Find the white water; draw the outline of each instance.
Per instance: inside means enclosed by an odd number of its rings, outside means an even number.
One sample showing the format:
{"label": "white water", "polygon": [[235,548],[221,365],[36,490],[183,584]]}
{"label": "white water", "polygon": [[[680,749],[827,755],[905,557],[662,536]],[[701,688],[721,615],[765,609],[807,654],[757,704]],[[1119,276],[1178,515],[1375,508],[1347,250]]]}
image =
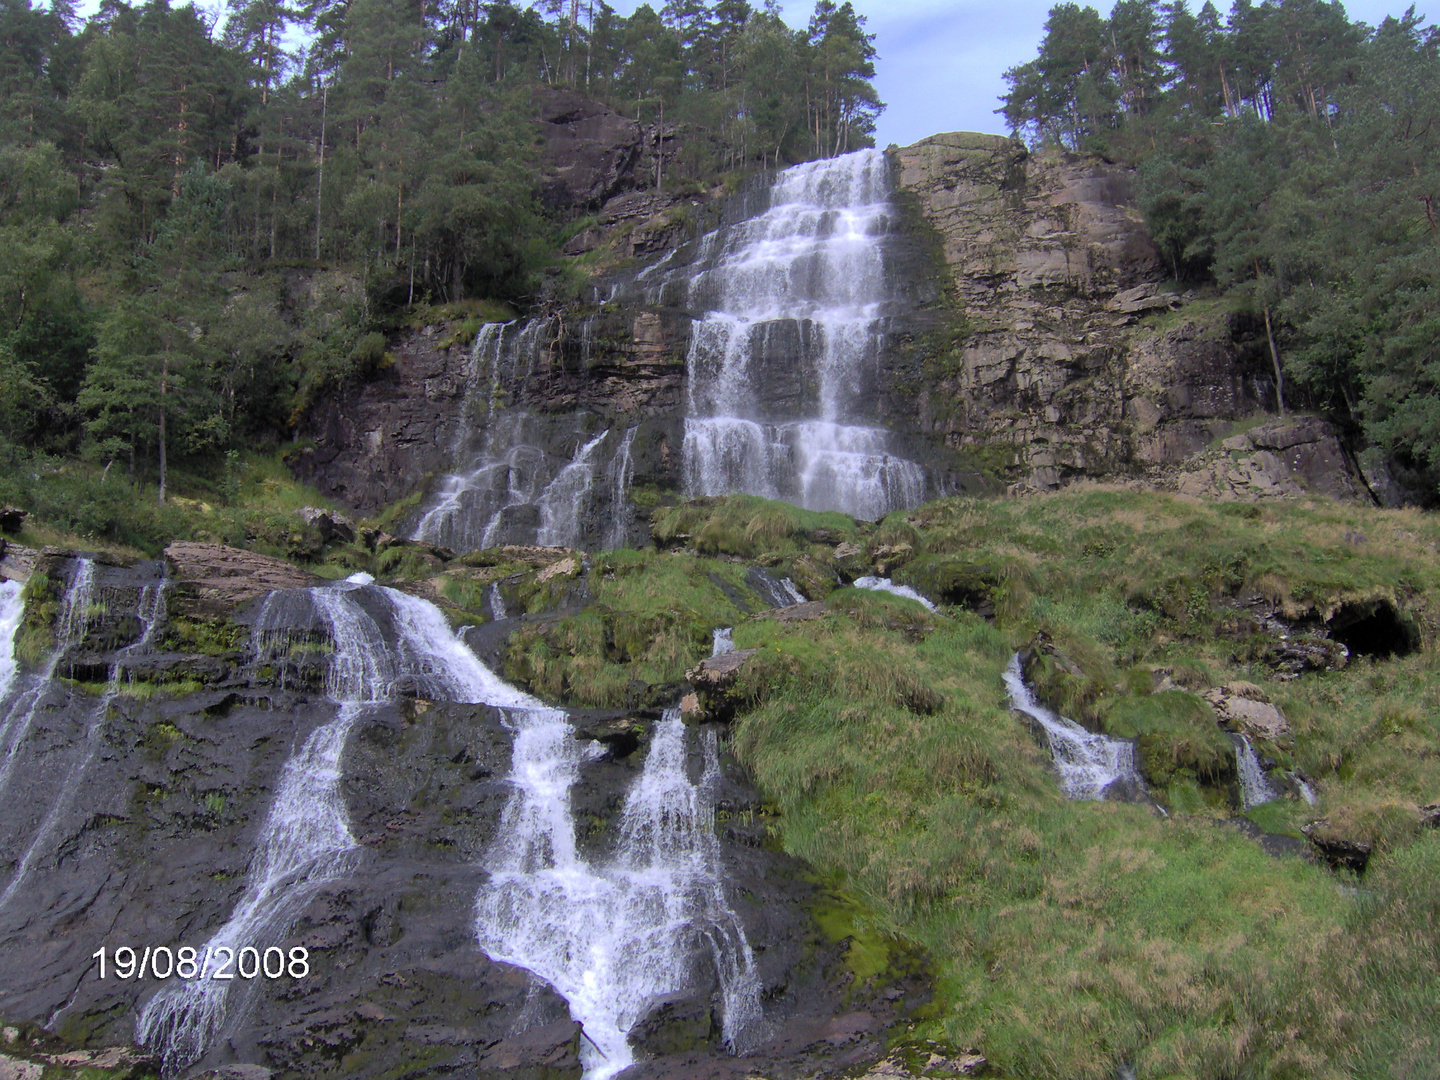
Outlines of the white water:
{"label": "white water", "polygon": [[867,576],[855,580],[854,587],[885,592],[917,601],[932,611],[937,611],[936,605],[927,598],[908,586],[894,584],[890,578]]}
{"label": "white water", "polygon": [[[358,575],[339,585],[305,590],[316,614],[322,620],[335,647],[326,672],[327,695],[340,706],[335,719],[315,729],[282,768],[271,807],[257,837],[246,889],[229,918],[201,949],[265,947],[278,942],[322,886],[354,869],[358,852],[339,787],[343,752],[350,730],[375,706],[392,698],[398,678],[415,678],[432,697],[523,708],[539,703],[497,678],[459,641],[438,609],[422,599],[373,585],[368,575]],[[147,1003],[137,1022],[137,1042],[160,1051],[167,1070],[182,1069],[200,1058],[224,1030],[230,982],[207,977],[168,984]],[[254,644],[258,652],[282,626],[294,593],[271,593],[256,620]],[[393,644],[362,601],[368,599],[394,620]]]}
{"label": "white water", "polygon": [[489,591],[488,598],[492,622],[508,618],[506,607],[498,582],[493,582]]}
{"label": "white water", "polygon": [[159,582],[143,587],[139,598],[136,614],[143,630],[137,640],[117,652],[110,666],[105,690],[87,717],[83,754],[67,771],[39,826],[0,897],[0,911],[5,908],[27,878],[39,854],[45,850],[67,811],[100,747],[109,710],[127,678],[129,665],[137,657],[149,652],[155,631],[162,621],[168,578],[162,578]]}
{"label": "white water", "polygon": [[1025,713],[1041,724],[1047,734],[1062,790],[1068,798],[1079,800],[1103,800],[1105,789],[1117,780],[1130,780],[1138,786],[1143,785],[1135,766],[1133,745],[1127,741],[1090,732],[1074,721],[1060,716],[1039,703],[1024,681],[1018,653],[1012,659],[1003,676],[1014,709]]}
{"label": "white water", "polygon": [[21,583],[14,581],[2,581],[0,585],[0,709],[4,706],[19,669],[14,653],[15,638],[23,618],[24,608]]}
{"label": "white water", "polygon": [[[482,949],[494,958],[526,968],[548,982],[568,1000],[572,1016],[583,1025],[582,1057],[586,1080],[606,1080],[636,1060],[626,1035],[660,997],[691,989],[697,963],[696,931],[702,936],[721,988],[722,1035],[727,1048],[739,1053],[761,1036],[763,1020],[753,953],[739,921],[725,896],[714,819],[714,789],[720,777],[718,739],[713,729],[699,734],[703,763],[701,778],[692,782],[687,769],[689,730],[672,708],[654,728],[643,770],[626,796],[615,855],[605,864],[592,863],[578,852],[569,796],[586,757],[595,753],[594,744],[582,748],[562,712],[532,708],[508,714],[515,736],[508,800],[496,843],[486,859],[492,875],[476,901],[476,933]],[[717,654],[729,639],[716,630]]]}
{"label": "white water", "polygon": [[633,507],[627,495],[627,488],[630,482],[633,469],[631,453],[638,426],[630,426],[620,441],[620,445],[611,467],[611,519],[604,543],[605,549],[614,550],[625,546],[634,516]]}
{"label": "white water", "polygon": [[1302,797],[1308,805],[1313,806],[1316,804],[1317,800],[1313,787],[1304,780],[1296,776],[1295,781]]}
{"label": "white water", "polygon": [[32,727],[43,698],[50,688],[60,661],[66,652],[83,638],[91,617],[90,607],[94,591],[94,562],[83,558],[76,561],[71,579],[62,598],[60,614],[54,627],[55,643],[41,672],[32,676],[27,687],[12,698],[0,727],[0,793],[5,791],[22,743]]}
{"label": "white water", "polygon": [[1257,805],[1274,800],[1279,794],[1269,781],[1248,738],[1242,734],[1235,735],[1236,745],[1237,772],[1243,809],[1247,811]]}
{"label": "white water", "polygon": [[[583,417],[557,418],[539,416],[525,409],[523,398],[537,375],[542,356],[555,349],[558,324],[549,318],[481,326],[468,364],[466,416],[451,451],[460,467],[441,481],[414,530],[414,538],[466,551],[506,543],[576,546],[585,538],[585,512],[590,502],[613,503],[614,484],[593,492],[596,477],[603,472],[601,454],[607,431],[595,436],[580,435]],[[620,502],[599,509],[611,521],[606,531],[613,532],[624,507],[623,490],[633,429],[622,445],[627,459],[619,468]],[[548,448],[574,442],[570,458],[560,458]],[[589,350],[588,320],[581,328],[581,356]],[[623,534],[629,522],[618,525]]]}
{"label": "white water", "polygon": [[727,654],[735,651],[735,646],[732,639],[732,628],[719,628],[712,631],[712,657]]}
{"label": "white water", "polygon": [[568,546],[577,542],[581,534],[581,518],[586,498],[593,485],[595,474],[593,458],[596,449],[609,433],[608,429],[577,449],[571,463],[561,470],[542,492],[539,502],[541,521],[537,536],[537,544],[544,546]]}
{"label": "white water", "polygon": [[[885,278],[881,244],[891,213],[886,160],[880,151],[866,150],[785,170],[772,185],[768,211],[703,237],[700,250],[710,264],[684,283],[687,302],[705,313],[693,323],[687,363],[688,405],[683,448],[685,490],[692,496],[744,492],[874,519],[893,509],[923,501],[926,486],[923,468],[891,452],[887,431],[863,420],[879,374],[882,313],[891,296]],[[770,405],[765,368],[779,357],[799,366],[800,382],[814,386],[813,398],[798,415],[777,415]]]}

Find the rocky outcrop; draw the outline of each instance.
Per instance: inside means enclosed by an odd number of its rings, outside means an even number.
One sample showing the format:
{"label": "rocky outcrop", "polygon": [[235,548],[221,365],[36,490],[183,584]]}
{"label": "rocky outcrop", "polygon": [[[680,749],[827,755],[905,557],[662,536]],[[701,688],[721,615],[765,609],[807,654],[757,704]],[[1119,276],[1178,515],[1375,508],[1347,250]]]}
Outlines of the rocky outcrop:
{"label": "rocky outcrop", "polygon": [[1248,418],[1261,415],[1274,401],[1261,327],[1220,303],[1176,294],[1134,201],[1134,170],[1092,158],[1063,154],[1031,154],[1021,143],[997,136],[951,132],[896,151],[900,185],[915,198],[920,215],[935,231],[969,329],[960,345],[930,358],[932,378],[919,395],[922,422],[954,446],[1004,445],[1013,452],[1006,470],[1023,488],[1052,488],[1077,477],[1142,476],[1152,485],[1188,493],[1237,497],[1310,494],[1346,499],[1369,498],[1332,430],[1319,421],[1290,421],[1255,429],[1255,441],[1229,447],[1238,460],[1184,465]]}
{"label": "rocky outcrop", "polygon": [[284,560],[217,544],[176,541],[165,549],[165,556],[175,569],[182,605],[200,614],[223,617],[236,607],[276,589],[306,587],[319,580]]}
{"label": "rocky outcrop", "polygon": [[1203,695],[1210,704],[1222,726],[1251,738],[1275,742],[1287,739],[1291,736],[1290,724],[1281,711],[1271,703],[1259,687],[1250,683],[1233,683],[1213,688]]}

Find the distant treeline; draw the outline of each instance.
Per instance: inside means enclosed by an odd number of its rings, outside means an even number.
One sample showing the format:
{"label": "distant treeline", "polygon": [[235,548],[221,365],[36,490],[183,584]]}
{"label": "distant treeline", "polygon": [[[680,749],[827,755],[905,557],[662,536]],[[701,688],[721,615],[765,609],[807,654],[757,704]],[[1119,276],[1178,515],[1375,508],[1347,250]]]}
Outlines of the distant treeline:
{"label": "distant treeline", "polygon": [[1267,322],[1284,387],[1294,401],[1325,410],[1351,426],[1433,493],[1440,478],[1440,51],[1440,33],[1411,10],[1374,28],[1349,20],[1341,4],[1321,0],[1237,1],[1226,18],[1209,2],[1193,13],[1183,0],[1119,0],[1108,19],[1070,2],[1052,7],[1037,59],[1009,70],[1002,112],[1012,130],[1032,143],[1092,152],[1139,165],[1141,202],[1152,232],[1178,280],[1212,281]]}
{"label": "distant treeline", "polygon": [[[383,289],[411,304],[453,303],[475,297],[524,301],[533,294],[565,228],[542,213],[530,95],[537,84],[575,88],[647,123],[663,120],[681,135],[660,182],[715,181],[724,173],[799,161],[870,144],[879,103],[872,86],[874,47],[852,5],[818,0],[809,26],[797,33],[782,23],[773,0],[757,11],[743,0],[678,0],[622,18],[603,2],[568,0],[528,8],[469,0],[231,0],[222,26],[192,6],[106,0],[83,25],[69,0],[33,8],[27,0],[0,0],[0,349],[0,453],[75,453],[139,477],[174,460],[201,461],[286,431],[323,385],[388,363],[370,300]],[[314,270],[298,297],[284,269]]]}

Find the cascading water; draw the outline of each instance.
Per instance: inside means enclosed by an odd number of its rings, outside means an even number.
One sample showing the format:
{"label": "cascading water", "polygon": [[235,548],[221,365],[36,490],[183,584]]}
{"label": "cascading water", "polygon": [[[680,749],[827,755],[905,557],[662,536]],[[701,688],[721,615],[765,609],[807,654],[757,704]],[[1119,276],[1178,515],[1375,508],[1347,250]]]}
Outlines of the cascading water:
{"label": "cascading water", "polygon": [[4,707],[19,670],[14,652],[15,638],[24,615],[24,603],[21,583],[14,581],[0,581],[0,708]]}
{"label": "cascading water", "polygon": [[784,607],[805,602],[805,598],[789,577],[779,579],[762,567],[752,566],[746,571],[746,583],[763,601],[774,607]]}
{"label": "cascading water", "polygon": [[1255,806],[1277,799],[1279,793],[1271,784],[1248,737],[1243,734],[1236,734],[1231,737],[1235,742],[1238,779],[1243,808],[1246,812]]}
{"label": "cascading water", "polygon": [[[592,500],[609,501],[610,491],[591,492],[601,463],[596,459],[608,432],[586,436],[581,416],[563,420],[535,415],[520,403],[535,374],[540,353],[554,345],[557,324],[548,318],[534,321],[484,324],[477,335],[468,372],[467,417],[452,452],[462,467],[443,479],[413,532],[413,538],[464,550],[510,543],[576,546],[584,539],[584,513]],[[567,443],[575,448],[568,458],[559,458],[550,447]]]}
{"label": "cascading water", "polygon": [[720,628],[712,631],[712,657],[728,654],[735,651],[735,646],[732,639],[732,628]]}
{"label": "cascading water", "polygon": [[610,476],[611,492],[610,504],[611,508],[610,520],[605,539],[605,547],[612,550],[624,547],[629,540],[629,533],[634,517],[633,507],[627,495],[627,487],[630,482],[633,468],[631,452],[639,426],[630,426],[622,437],[618,451],[612,463]]}
{"label": "cascading water", "polygon": [[162,624],[165,608],[165,594],[170,581],[163,579],[142,589],[136,612],[142,630],[139,638],[116,653],[109,670],[105,690],[87,717],[84,749],[78,760],[71,765],[6,887],[0,894],[0,910],[4,910],[26,879],[40,853],[44,851],[68,809],[100,747],[104,725],[111,706],[128,678],[130,666],[136,658],[149,652],[156,629]]}
{"label": "cascading water", "polygon": [[[339,707],[336,718],[314,730],[281,770],[274,801],[258,835],[246,890],[225,924],[211,937],[201,954],[214,955],[214,949],[272,945],[281,936],[323,885],[352,870],[358,851],[339,788],[342,753],[351,728],[373,708],[392,698],[400,678],[414,679],[421,689],[437,698],[521,707],[535,702],[494,676],[454,635],[440,611],[424,600],[373,584],[368,575],[356,575],[341,585],[269,594],[255,623],[251,647],[260,656],[276,639],[283,649],[299,600],[307,603],[325,627],[334,648],[326,670],[326,693]],[[160,1051],[167,1070],[181,1069],[200,1058],[223,1030],[231,981],[209,978],[204,971],[197,979],[168,984],[145,1005],[137,1024],[137,1041]],[[392,627],[388,638],[378,616]]]}
{"label": "cascading water", "polygon": [[1072,720],[1060,716],[1039,703],[1024,680],[1018,654],[1012,658],[1003,676],[1013,708],[1035,719],[1046,732],[1063,792],[1069,798],[1077,800],[1099,800],[1105,798],[1106,789],[1118,781],[1128,781],[1138,789],[1143,789],[1143,783],[1135,767],[1134,748],[1130,742],[1091,732]]}
{"label": "cascading water", "polygon": [[[691,496],[742,492],[787,500],[811,509],[836,510],[871,519],[924,500],[927,485],[923,468],[893,453],[886,430],[862,421],[878,377],[883,316],[891,297],[885,279],[881,239],[892,215],[886,159],[880,151],[865,150],[784,170],[771,187],[768,210],[703,238],[700,249],[708,264],[683,287],[690,307],[705,312],[694,322],[687,361],[688,403],[683,451],[686,489]],[[773,408],[775,376],[800,382],[802,401]],[[770,367],[777,356],[788,371]]]}
{"label": "cascading water", "polygon": [[892,580],[888,578],[873,576],[866,576],[856,579],[853,583],[855,587],[865,589],[885,592],[917,601],[931,611],[938,610],[934,603],[912,588],[908,586],[894,584]]}
{"label": "cascading water", "polygon": [[69,583],[61,600],[61,610],[54,628],[55,642],[40,673],[31,676],[28,686],[13,698],[0,725],[0,793],[6,790],[21,745],[31,729],[43,698],[51,686],[62,657],[83,638],[92,616],[90,608],[94,591],[95,566],[92,560],[83,558],[77,560]]}
{"label": "cascading water", "polygon": [[513,790],[503,813],[499,837],[487,859],[492,875],[476,901],[476,930],[481,947],[494,958],[526,968],[548,982],[566,998],[587,1039],[581,1050],[587,1080],[605,1080],[635,1061],[627,1034],[659,998],[692,988],[696,965],[696,930],[705,939],[720,987],[723,1041],[730,1050],[740,1052],[757,1039],[764,1026],[754,956],[739,920],[725,897],[714,819],[714,790],[720,779],[718,738],[712,729],[699,735],[704,765],[699,781],[691,781],[687,767],[688,730],[677,709],[669,709],[654,727],[644,768],[626,796],[615,854],[605,865],[592,864],[578,852],[570,798],[584,760],[597,750],[581,747],[563,713],[532,708],[507,714],[516,735],[509,781]]}

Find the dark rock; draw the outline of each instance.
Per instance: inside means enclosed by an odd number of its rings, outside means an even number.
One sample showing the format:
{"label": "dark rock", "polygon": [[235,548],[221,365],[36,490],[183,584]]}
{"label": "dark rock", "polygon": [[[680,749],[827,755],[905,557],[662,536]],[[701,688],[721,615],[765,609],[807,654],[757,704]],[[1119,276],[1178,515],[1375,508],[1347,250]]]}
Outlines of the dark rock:
{"label": "dark rock", "polygon": [[574,91],[542,86],[535,89],[533,98],[541,139],[542,201],[548,209],[572,213],[598,209],[610,198],[634,187],[646,133],[640,124],[615,112],[610,107]]}
{"label": "dark rock", "polygon": [[828,613],[828,609],[823,601],[808,601],[803,603],[772,609],[764,613],[764,617],[771,618],[783,623],[811,620],[822,617]]}
{"label": "dark rock", "polygon": [[692,996],[678,995],[658,1000],[630,1032],[631,1044],[649,1056],[685,1053],[710,1046],[716,1037],[717,1031],[713,1013],[708,1002],[699,1000]]}
{"label": "dark rock", "polygon": [[1418,806],[1421,819],[1421,827],[1440,828],[1440,802]]}
{"label": "dark rock", "polygon": [[0,533],[13,535],[18,534],[30,512],[14,506],[6,505],[0,507]]}
{"label": "dark rock", "polygon": [[1345,835],[1332,828],[1329,821],[1323,819],[1303,826],[1301,831],[1333,868],[1350,870],[1358,875],[1365,871],[1373,846],[1369,840]]}

